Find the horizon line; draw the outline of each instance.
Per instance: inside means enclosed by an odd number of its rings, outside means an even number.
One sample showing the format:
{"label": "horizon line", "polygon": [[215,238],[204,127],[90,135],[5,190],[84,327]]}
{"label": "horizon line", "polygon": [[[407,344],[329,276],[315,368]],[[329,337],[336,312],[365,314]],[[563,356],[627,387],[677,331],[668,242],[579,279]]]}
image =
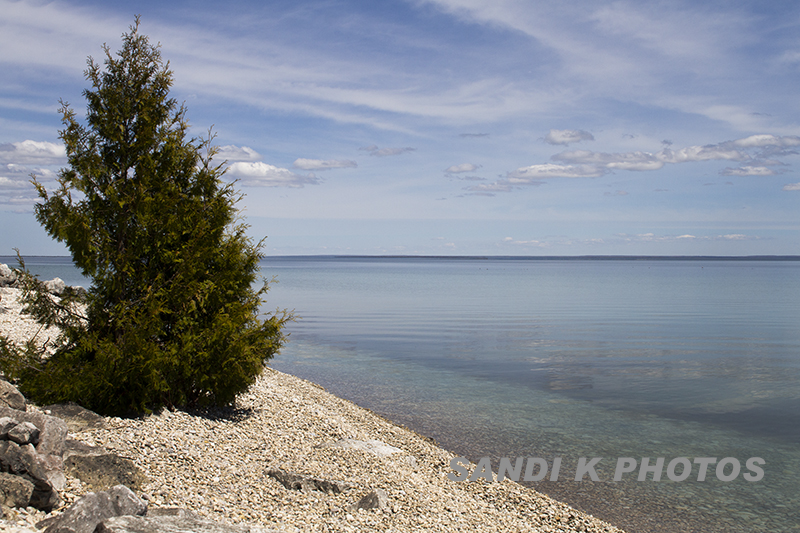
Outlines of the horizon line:
{"label": "horizon line", "polygon": [[378,255],[362,254],[308,254],[306,255],[284,255],[264,256],[264,259],[284,257],[289,258],[330,258],[353,259],[439,259],[462,260],[487,260],[496,259],[511,260],[515,259],[520,260],[722,260],[726,261],[735,260],[764,261],[800,261],[800,255],[740,255],[736,256],[714,255],[622,255],[618,254],[596,255],[447,255],[382,254]]}
{"label": "horizon line", "polygon": [[[776,254],[742,255],[731,256],[727,255],[635,255],[611,254],[589,255],[443,255],[385,254],[278,254],[276,255],[264,255],[261,259],[278,258],[323,258],[346,259],[438,259],[461,260],[487,260],[496,259],[511,260],[515,259],[520,260],[713,260],[731,261],[735,260],[748,261],[800,261],[800,255],[780,255]],[[71,259],[71,255],[27,255],[26,258],[60,258]],[[16,258],[12,255],[0,255],[0,257]]]}

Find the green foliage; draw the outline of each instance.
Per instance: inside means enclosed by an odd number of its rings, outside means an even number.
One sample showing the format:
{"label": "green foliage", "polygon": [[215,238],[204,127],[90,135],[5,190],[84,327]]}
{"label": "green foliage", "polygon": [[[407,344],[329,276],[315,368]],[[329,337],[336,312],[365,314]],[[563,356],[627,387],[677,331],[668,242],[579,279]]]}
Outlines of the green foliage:
{"label": "green foliage", "polygon": [[253,244],[245,233],[246,226],[236,219],[237,192],[221,182],[222,167],[210,164],[215,151],[210,134],[207,140],[188,139],[184,108],[168,97],[173,75],[155,47],[138,32],[138,17],[116,58],[105,48],[105,71],[90,58],[85,75],[94,88],[83,92],[88,101],[87,126],[80,125],[68,104],[62,102],[62,132],[70,167],[60,172],[58,189],[51,195],[33,178],[42,202],[35,206],[35,216],[51,236],[67,244],[75,263],[93,283],[83,298],[84,318],[74,313],[74,299],[63,304],[40,294],[32,280],[26,294],[29,309],[39,321],[58,325],[64,331],[52,356],[32,346],[20,352],[6,342],[0,346],[2,371],[20,382],[21,389],[37,402],[73,401],[103,413],[145,412],[159,406],[225,405],[250,386],[283,342],[282,326],[292,318],[284,312],[261,319],[258,314],[268,283],[255,291],[261,243]]}

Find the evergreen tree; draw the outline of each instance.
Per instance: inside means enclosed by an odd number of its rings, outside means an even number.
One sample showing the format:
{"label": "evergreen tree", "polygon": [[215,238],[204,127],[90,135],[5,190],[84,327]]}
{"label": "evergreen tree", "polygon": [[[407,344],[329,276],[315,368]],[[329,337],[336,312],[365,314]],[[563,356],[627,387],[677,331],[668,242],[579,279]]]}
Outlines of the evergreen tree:
{"label": "evergreen tree", "polygon": [[[282,327],[291,317],[284,312],[260,319],[259,312],[268,283],[255,290],[261,248],[245,235],[246,226],[237,219],[235,204],[240,198],[232,185],[221,182],[222,167],[212,165],[212,134],[206,140],[188,139],[185,109],[168,96],[173,76],[158,49],[139,33],[138,16],[115,58],[105,45],[105,70],[89,58],[86,76],[93,88],[83,92],[88,102],[87,126],[80,125],[69,105],[61,101],[64,129],[59,134],[65,144],[69,167],[59,172],[59,188],[51,194],[33,178],[42,202],[35,206],[35,216],[52,237],[67,244],[74,262],[93,283],[84,297],[72,293],[59,302],[43,296],[35,280],[28,279],[27,302],[37,320],[60,326],[63,332],[51,356],[31,344],[22,352],[7,342],[0,343],[2,371],[19,381],[21,389],[37,402],[73,401],[102,413],[144,412],[159,406],[227,405],[248,388],[283,343]],[[85,316],[78,316],[76,303],[85,304]]]}

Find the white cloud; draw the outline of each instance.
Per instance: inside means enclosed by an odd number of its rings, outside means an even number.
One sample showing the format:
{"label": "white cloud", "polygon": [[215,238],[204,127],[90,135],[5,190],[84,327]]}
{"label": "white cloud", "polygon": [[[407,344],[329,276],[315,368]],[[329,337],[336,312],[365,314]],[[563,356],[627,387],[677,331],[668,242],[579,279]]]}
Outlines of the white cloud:
{"label": "white cloud", "polygon": [[55,165],[66,162],[66,153],[63,145],[42,141],[25,140],[25,141],[4,144],[0,145],[0,163],[23,164]]}
{"label": "white cloud", "polygon": [[[552,156],[552,160],[579,165],[593,167],[597,169],[594,173],[587,171],[588,177],[595,177],[610,170],[651,171],[660,169],[666,164],[672,164],[718,160],[732,160],[743,161],[753,158],[742,150],[735,150],[728,147],[731,143],[722,143],[717,145],[692,146],[676,150],[667,148],[655,153],[639,151],[624,153],[604,153],[585,150],[579,150],[564,152]],[[544,165],[534,165],[534,167],[541,167]],[[572,175],[566,177],[578,177]]]}
{"label": "white cloud", "polygon": [[657,152],[638,151],[623,153],[607,153],[584,150],[565,151],[554,155],[550,159],[564,164],[540,164],[520,168],[508,173],[508,179],[498,183],[522,184],[549,178],[563,178],[598,177],[614,170],[643,171],[652,171],[661,169],[667,164],[674,164],[720,160],[725,161],[747,161],[751,163],[737,168],[727,168],[721,171],[722,175],[741,176],[766,176],[780,173],[767,167],[784,164],[777,160],[764,158],[765,156],[788,155],[797,153],[783,148],[800,146],[800,137],[762,134],[716,144],[691,146],[675,150],[668,146]]}
{"label": "white cloud", "polygon": [[547,136],[543,139],[549,144],[556,145],[567,145],[573,143],[580,142],[585,140],[590,141],[595,140],[592,134],[583,130],[559,130],[551,129]]}
{"label": "white cloud", "polygon": [[23,181],[11,179],[0,175],[0,189],[6,190],[15,189],[20,189],[25,187],[26,183]]}
{"label": "white cloud", "polygon": [[7,205],[32,205],[38,197],[30,181],[33,175],[41,184],[56,180],[58,165],[66,162],[66,156],[63,146],[55,143],[27,140],[21,142],[9,143],[0,145],[0,204]]}
{"label": "white cloud", "polygon": [[481,167],[477,165],[469,163],[462,163],[464,164],[455,165],[451,166],[445,170],[445,173],[451,174],[458,173],[471,172],[476,170]]}
{"label": "white cloud", "polygon": [[215,158],[221,159],[229,162],[246,161],[258,161],[261,157],[261,155],[253,149],[246,146],[239,147],[234,145],[227,145],[219,147]]}
{"label": "white cloud", "polygon": [[800,191],[800,182],[797,183],[787,184],[783,186],[782,190],[787,191]]}
{"label": "white cloud", "polygon": [[294,168],[305,170],[325,170],[337,168],[357,168],[357,162],[350,160],[323,160],[299,158],[292,163]]}
{"label": "white cloud", "polygon": [[281,168],[261,162],[236,162],[228,167],[228,174],[241,180],[242,184],[248,186],[280,187],[301,188],[308,184],[318,184],[320,180],[312,174],[305,176],[300,175],[284,168]]}
{"label": "white cloud", "polygon": [[657,158],[667,163],[677,163],[694,162],[714,160],[745,160],[750,157],[744,152],[727,148],[724,143],[718,145],[692,146],[673,151],[667,147],[656,155]]}
{"label": "white cloud", "polygon": [[736,140],[730,143],[736,146],[746,148],[771,146],[790,147],[800,146],[800,137],[796,136],[785,136],[781,137],[767,134],[759,134]]}
{"label": "white cloud", "polygon": [[552,178],[576,178],[599,177],[608,172],[600,165],[571,165],[541,164],[520,168],[508,173],[506,178],[489,184],[479,184],[465,189],[476,193],[509,192],[513,189],[522,185],[533,186],[543,185],[545,179]]}
{"label": "white cloud", "polygon": [[21,206],[28,208],[38,200],[38,196],[32,184],[27,180],[11,178],[4,176],[0,176],[0,205],[11,206]]}
{"label": "white cloud", "polygon": [[360,150],[368,152],[370,156],[376,156],[380,157],[400,155],[404,153],[410,152],[416,149],[411,147],[397,148],[380,148],[375,145],[360,148]]}
{"label": "white cloud", "polygon": [[577,165],[563,165],[546,163],[519,168],[514,171],[508,173],[508,180],[512,183],[525,183],[525,182],[557,177],[574,178],[599,177],[605,174],[607,171],[598,165],[585,164]]}
{"label": "white cloud", "polygon": [[552,157],[553,160],[587,165],[595,165],[609,169],[630,170],[646,171],[647,170],[656,170],[664,166],[664,162],[659,160],[657,155],[645,152],[616,153],[612,154],[608,153],[600,153],[582,150],[577,151],[563,152]]}

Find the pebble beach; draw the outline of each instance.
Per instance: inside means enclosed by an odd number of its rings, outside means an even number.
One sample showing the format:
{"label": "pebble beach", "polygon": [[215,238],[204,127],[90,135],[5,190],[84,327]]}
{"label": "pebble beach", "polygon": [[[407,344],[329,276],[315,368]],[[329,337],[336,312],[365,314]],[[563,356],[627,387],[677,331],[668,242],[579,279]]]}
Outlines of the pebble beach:
{"label": "pebble beach", "polygon": [[[278,531],[456,531],[621,532],[617,528],[512,481],[451,481],[447,476],[453,454],[437,446],[435,442],[330,393],[308,381],[267,368],[252,388],[238,398],[234,408],[199,411],[166,411],[134,419],[106,417],[101,426],[71,431],[68,437],[89,445],[102,447],[134,462],[143,476],[136,490],[153,507],[178,507],[188,509],[207,519],[234,524],[247,523]],[[38,326],[20,313],[17,289],[4,288],[0,290],[0,333],[20,343],[38,332]],[[342,491],[293,490],[268,473],[276,470],[336,484]],[[2,521],[2,531],[37,531],[34,524],[48,515],[32,509],[13,511]],[[53,512],[58,513],[93,488],[68,475],[63,506]],[[388,496],[383,505],[373,509],[356,509],[357,502],[376,489]],[[54,336],[53,332],[39,331],[39,336]]]}

